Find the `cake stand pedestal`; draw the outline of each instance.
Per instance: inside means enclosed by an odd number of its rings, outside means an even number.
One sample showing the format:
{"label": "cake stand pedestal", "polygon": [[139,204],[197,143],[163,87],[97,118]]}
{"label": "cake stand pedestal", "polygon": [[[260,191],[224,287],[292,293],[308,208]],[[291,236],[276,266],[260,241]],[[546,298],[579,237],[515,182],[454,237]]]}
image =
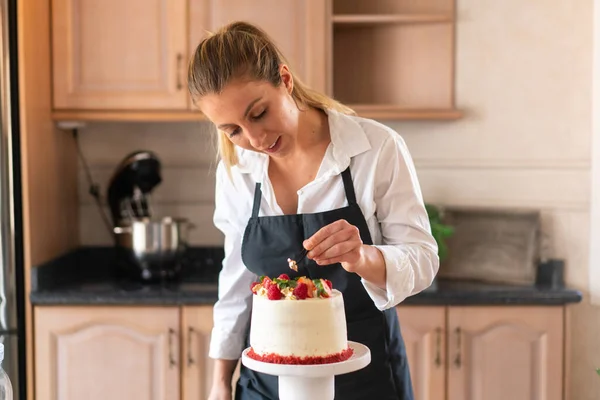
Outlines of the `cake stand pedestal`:
{"label": "cake stand pedestal", "polygon": [[327,364],[309,365],[296,365],[268,363],[255,360],[247,356],[249,348],[244,350],[242,354],[242,362],[247,368],[270,375],[279,376],[279,400],[334,400],[334,386],[335,376],[352,372],[366,367],[371,362],[371,355],[368,347],[356,342],[349,341],[349,345],[353,350],[353,356],[345,361]]}

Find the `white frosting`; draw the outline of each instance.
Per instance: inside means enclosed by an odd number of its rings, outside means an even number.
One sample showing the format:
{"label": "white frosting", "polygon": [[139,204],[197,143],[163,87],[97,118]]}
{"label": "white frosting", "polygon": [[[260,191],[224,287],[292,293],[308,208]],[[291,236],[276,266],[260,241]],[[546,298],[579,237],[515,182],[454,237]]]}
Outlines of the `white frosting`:
{"label": "white frosting", "polygon": [[253,294],[253,305],[251,321],[250,344],[254,351],[260,355],[271,353],[284,356],[295,356],[299,357],[314,356],[326,356],[336,354],[346,350],[348,346],[343,297],[339,291],[333,290],[332,296],[328,298],[309,298],[302,300],[271,300]]}

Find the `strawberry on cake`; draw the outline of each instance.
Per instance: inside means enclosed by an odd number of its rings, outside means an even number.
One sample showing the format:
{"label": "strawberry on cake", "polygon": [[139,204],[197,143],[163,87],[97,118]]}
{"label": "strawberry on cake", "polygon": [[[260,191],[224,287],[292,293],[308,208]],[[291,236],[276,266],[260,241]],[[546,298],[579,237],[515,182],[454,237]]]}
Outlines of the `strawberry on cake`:
{"label": "strawberry on cake", "polygon": [[304,277],[290,279],[285,273],[276,278],[260,277],[260,281],[252,283],[253,303],[251,322],[249,357],[260,361],[281,364],[323,364],[344,361],[351,357],[353,352],[348,345],[344,304],[342,294],[337,290],[332,288],[331,282],[325,279],[311,279]]}

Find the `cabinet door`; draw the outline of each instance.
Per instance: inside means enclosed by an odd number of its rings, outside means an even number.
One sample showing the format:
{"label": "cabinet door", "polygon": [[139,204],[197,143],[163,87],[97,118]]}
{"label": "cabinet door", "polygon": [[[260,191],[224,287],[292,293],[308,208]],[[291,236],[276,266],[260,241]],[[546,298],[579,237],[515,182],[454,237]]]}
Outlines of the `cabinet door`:
{"label": "cabinet door", "polygon": [[444,307],[432,306],[398,306],[397,310],[403,338],[405,342],[413,387],[416,400],[445,400],[445,395],[446,356],[445,347],[446,312]]}
{"label": "cabinet door", "polygon": [[327,90],[327,63],[329,52],[327,45],[328,31],[328,2],[319,0],[190,0],[190,43],[192,53],[206,33],[218,30],[223,25],[238,20],[243,20],[258,25],[269,34],[276,43],[290,64],[292,69],[299,77],[304,82],[316,90],[323,91]]}
{"label": "cabinet door", "polygon": [[[208,357],[211,331],[213,326],[213,310],[212,306],[198,306],[196,307],[184,307],[182,317],[183,343],[182,347],[183,351],[182,358],[183,362],[183,400],[188,400],[207,399],[210,392],[212,383],[213,360]],[[232,388],[235,389],[235,385],[239,376],[239,362],[233,377],[233,384]]]}
{"label": "cabinet door", "polygon": [[100,307],[35,307],[35,372],[36,400],[132,400],[169,400],[178,399],[180,394],[179,353],[179,312],[178,308]]}
{"label": "cabinet door", "polygon": [[449,360],[449,400],[562,400],[563,386],[563,309],[559,307],[539,307],[499,306],[497,307],[450,307],[448,323],[449,329],[448,352]]}
{"label": "cabinet door", "polygon": [[187,58],[187,0],[52,0],[53,91],[55,109],[147,110],[154,109],[188,109],[188,96],[185,81]]}

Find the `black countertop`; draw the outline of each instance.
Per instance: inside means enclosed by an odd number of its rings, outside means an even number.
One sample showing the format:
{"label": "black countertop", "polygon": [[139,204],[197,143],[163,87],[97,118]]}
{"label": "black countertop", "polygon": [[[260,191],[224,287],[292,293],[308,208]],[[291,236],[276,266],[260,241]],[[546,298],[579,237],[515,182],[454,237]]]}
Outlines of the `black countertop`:
{"label": "black countertop", "polygon": [[[122,276],[113,248],[97,247],[84,247],[32,270],[32,289],[29,297],[33,305],[190,305],[213,304],[217,299],[217,282],[223,254],[223,248],[192,248],[189,252],[189,262],[179,282],[147,284],[141,284]],[[436,280],[430,288],[405,300],[402,305],[562,305],[581,301],[583,295],[578,291],[566,288],[547,288],[531,286],[495,285],[473,282]]]}

